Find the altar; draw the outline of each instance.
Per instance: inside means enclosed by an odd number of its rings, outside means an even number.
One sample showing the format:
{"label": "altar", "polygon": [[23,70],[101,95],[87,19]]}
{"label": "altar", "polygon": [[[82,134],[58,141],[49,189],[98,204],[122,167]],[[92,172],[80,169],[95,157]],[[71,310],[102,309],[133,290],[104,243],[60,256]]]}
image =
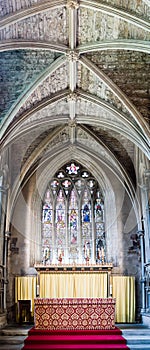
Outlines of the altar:
{"label": "altar", "polygon": [[36,298],[34,301],[34,318],[35,328],[38,329],[56,330],[65,329],[72,330],[93,329],[115,329],[115,305],[116,303],[115,298]]}
{"label": "altar", "polygon": [[[36,321],[38,318],[37,307],[39,307],[42,300],[43,308],[48,306],[44,305],[44,300],[54,300],[58,299],[71,300],[92,300],[104,300],[110,301],[112,297],[116,300],[115,311],[115,323],[131,323],[135,322],[135,276],[127,276],[115,275],[111,272],[113,268],[112,264],[82,265],[72,265],[74,266],[58,264],[59,265],[41,266],[36,266],[37,276],[15,276],[15,292],[16,314],[17,323],[19,319],[18,300],[31,300],[31,314],[32,320],[36,314]],[[49,304],[48,308],[52,308],[52,304]],[[45,322],[45,317],[42,310],[42,314]],[[104,317],[103,312],[99,317]],[[75,304],[73,304],[72,308],[75,308]],[[78,315],[74,315],[78,320]],[[66,315],[62,317],[67,317]]]}

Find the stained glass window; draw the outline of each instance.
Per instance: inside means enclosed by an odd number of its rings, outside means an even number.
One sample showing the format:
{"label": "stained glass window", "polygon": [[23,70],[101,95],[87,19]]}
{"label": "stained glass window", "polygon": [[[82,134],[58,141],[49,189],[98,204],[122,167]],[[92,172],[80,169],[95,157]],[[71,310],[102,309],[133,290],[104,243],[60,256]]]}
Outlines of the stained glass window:
{"label": "stained glass window", "polygon": [[91,255],[91,246],[92,234],[92,230],[91,221],[92,223],[91,216],[91,199],[88,193],[87,189],[85,189],[82,200],[82,224],[81,226],[82,230],[81,235],[82,249],[83,255],[83,260],[90,259]]}
{"label": "stained glass window", "polygon": [[63,192],[60,188],[60,190],[57,197],[56,207],[56,211],[55,222],[56,222],[55,229],[55,241],[57,249],[57,259],[61,261],[64,256],[64,252],[66,237],[66,222],[65,213],[66,215],[65,206],[65,201]]}
{"label": "stained glass window", "polygon": [[105,239],[104,220],[104,203],[102,198],[101,197],[99,192],[98,191],[97,196],[95,203],[95,216],[96,234],[96,258],[97,262],[102,263],[104,263],[106,260],[106,248]]}
{"label": "stained glass window", "polygon": [[70,264],[74,263],[78,264],[82,263],[83,264],[87,261],[91,261],[91,263],[104,263],[106,260],[106,245],[105,238],[104,215],[104,201],[102,192],[97,181],[88,170],[84,168],[78,163],[73,160],[69,163],[64,165],[49,182],[45,194],[43,201],[42,214],[42,262],[47,265],[52,264],[63,263]]}
{"label": "stained glass window", "polygon": [[43,264],[50,264],[50,258],[52,251],[52,226],[53,218],[52,220],[53,213],[52,204],[50,196],[50,192],[51,191],[47,190],[45,196],[43,205],[42,220],[42,260]]}

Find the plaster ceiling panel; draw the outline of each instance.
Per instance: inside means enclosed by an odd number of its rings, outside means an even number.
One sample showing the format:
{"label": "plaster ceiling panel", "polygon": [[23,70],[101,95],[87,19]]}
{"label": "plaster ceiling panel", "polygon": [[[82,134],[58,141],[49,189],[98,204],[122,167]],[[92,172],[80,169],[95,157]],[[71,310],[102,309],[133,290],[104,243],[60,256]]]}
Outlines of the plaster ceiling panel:
{"label": "plaster ceiling panel", "polygon": [[89,101],[85,101],[84,99],[79,99],[78,97],[76,112],[77,116],[79,119],[80,121],[80,118],[84,119],[84,115],[86,120],[88,117],[91,121],[92,119],[94,124],[94,117],[97,121],[98,119],[100,120],[110,122],[115,122],[113,121],[120,122],[118,123],[123,125],[123,123],[121,123],[121,114],[117,116],[117,114],[115,115],[114,116],[113,112],[106,110],[106,108],[102,106],[99,106]]}
{"label": "plaster ceiling panel", "polygon": [[46,157],[51,155],[52,157],[59,149],[59,153],[63,147],[64,149],[68,148],[73,147],[75,153],[78,148],[83,147],[84,147],[84,151],[92,151],[93,153],[101,158],[111,164],[115,167],[116,165],[116,161],[114,157],[114,160],[112,154],[110,154],[109,150],[105,148],[105,146],[101,144],[93,137],[87,132],[83,130],[79,127],[76,130],[76,141],[74,145],[71,144],[71,128],[69,127],[65,127],[65,128],[49,139],[49,142],[47,138],[47,145],[43,150],[43,151],[40,156],[47,158]]}
{"label": "plaster ceiling panel", "polygon": [[[79,87],[80,88],[84,91],[86,91],[96,96],[105,101],[110,103],[116,107],[120,110],[124,112],[126,112],[126,110],[122,103],[121,102],[113,93],[108,87],[105,83],[90,71],[90,70],[83,66],[81,66],[81,72],[80,70],[81,76]],[[112,64],[113,66],[113,61]]]}
{"label": "plaster ceiling panel", "polygon": [[[115,154],[120,153],[120,157],[121,155],[122,149],[126,150],[126,154],[128,154],[128,158],[130,158],[130,161],[134,161],[134,146],[133,142],[128,139],[123,135],[122,134],[117,132],[118,131],[111,130],[111,133],[103,127],[93,126],[92,129],[95,134],[98,135],[99,139],[102,141],[111,149],[112,146],[111,146],[113,143],[113,152],[114,150]],[[116,141],[112,143],[112,140],[114,140]],[[120,145],[119,147],[117,146]]]}
{"label": "plaster ceiling panel", "polygon": [[9,14],[13,13],[19,10],[26,9],[24,8],[29,8],[33,5],[38,5],[36,4],[41,3],[41,0],[23,0],[25,1],[19,0],[10,0],[8,1],[4,0],[0,0],[0,17],[2,17]]}
{"label": "plaster ceiling panel", "polygon": [[62,7],[63,8],[54,9],[34,15],[16,22],[17,23],[11,24],[5,28],[0,31],[0,40],[20,39],[31,40],[48,41],[54,43],[60,43],[67,44],[68,39],[67,38],[67,24],[66,9]]}
{"label": "plaster ceiling panel", "polygon": [[78,41],[80,45],[88,42],[92,42],[108,40],[123,39],[150,40],[150,34],[145,30],[116,16],[109,15],[103,12],[81,7],[79,11],[80,15],[79,16],[79,34]]}
{"label": "plaster ceiling panel", "polygon": [[[28,141],[26,140],[27,147],[24,150],[22,159],[21,163],[22,167],[24,163],[27,162],[28,162],[30,156],[33,156],[33,152],[38,153],[38,149],[40,151],[40,155],[42,152],[42,154],[46,152],[44,145],[44,140],[48,139],[50,134],[52,135],[55,129],[56,128],[49,127],[46,131],[44,127],[41,127],[36,129],[36,133],[34,132],[28,133]],[[26,139],[24,136],[24,140]],[[33,133],[33,137],[32,135]]]}
{"label": "plaster ceiling panel", "polygon": [[[9,0],[9,2],[5,0],[0,0],[0,17],[26,8],[30,8],[32,6],[42,3],[42,0],[24,0],[26,1],[18,0]],[[150,11],[149,0],[131,0],[133,1],[127,0],[122,0],[121,3],[121,8],[122,8],[129,11],[133,11],[138,14],[140,15],[144,15],[146,17],[150,16]],[[112,6],[120,7],[120,0],[105,0],[105,3]]]}
{"label": "plaster ceiling panel", "polygon": [[38,85],[38,86],[34,91],[27,99],[23,105],[21,107],[17,114],[17,117],[34,106],[38,103],[45,99],[49,97],[50,100],[51,96],[51,95],[56,93],[67,88],[68,84],[68,75],[67,73],[68,69],[67,64],[63,64],[62,66],[57,69]]}
{"label": "plaster ceiling panel", "polygon": [[21,98],[22,100],[22,95],[34,81],[38,78],[40,74],[52,64],[59,55],[51,52],[43,51],[31,50],[33,51],[27,50],[15,50],[17,51],[0,52],[0,88],[1,92],[0,97],[0,108],[1,120],[10,113],[13,109],[16,103]]}
{"label": "plaster ceiling panel", "polygon": [[69,114],[69,106],[65,98],[64,100],[57,102],[56,102],[51,105],[49,105],[44,108],[40,109],[40,110],[35,112],[33,111],[31,115],[24,120],[21,124],[22,126],[26,125],[30,125],[32,123],[42,123],[42,120],[47,123],[48,121],[52,122],[54,118],[55,123],[59,122],[59,120],[61,124],[61,120],[60,117],[64,115],[65,118],[68,118]]}
{"label": "plaster ceiling panel", "polygon": [[[149,18],[150,16],[150,6],[148,6],[149,2],[149,0],[121,0],[123,1],[117,0],[105,0],[105,4],[106,3],[112,6],[113,5],[119,8],[120,8],[120,1],[121,3],[121,8],[126,10],[129,11],[134,12],[140,15],[146,17],[144,18]],[[147,2],[147,7],[146,5]]]}
{"label": "plaster ceiling panel", "polygon": [[65,128],[51,137],[47,143],[46,147],[44,147],[43,153],[45,157],[47,153],[52,154],[53,154],[55,149],[61,149],[63,146],[68,147],[68,143],[70,143],[70,131],[68,127],[65,127]]}
{"label": "plaster ceiling panel", "polygon": [[43,139],[43,138],[47,137],[48,133],[49,133],[54,129],[50,128],[46,132],[44,128],[40,126],[40,128],[36,128],[36,130],[31,130],[33,131],[28,130],[28,132],[23,135],[21,135],[18,143],[18,139],[11,144],[11,151],[13,155],[13,159],[12,168],[13,169],[12,174],[12,182],[14,182],[19,175],[21,170],[21,168],[26,161],[28,161],[29,158],[34,151],[34,150],[38,148]]}
{"label": "plaster ceiling panel", "polygon": [[111,133],[116,129],[116,133],[120,134],[121,139],[123,137],[127,140],[127,144],[128,144],[128,140],[132,141],[132,142],[145,151],[146,151],[147,147],[144,139],[144,137],[142,141],[141,136],[141,132],[139,126],[134,123],[134,124],[129,121],[128,117],[123,114],[119,113],[114,114],[114,111],[110,112],[108,111],[104,108],[100,106],[98,106],[91,102],[82,99],[79,104],[79,100],[78,98],[77,107],[77,111],[76,122],[81,125],[85,125],[87,127],[89,126],[91,130],[94,128],[99,128]]}
{"label": "plaster ceiling panel", "polygon": [[114,50],[110,52],[104,51],[99,55],[95,54],[87,54],[86,56],[116,84],[142,114],[146,121],[147,122],[150,116],[149,109],[149,97],[150,75],[150,65],[149,54],[141,52],[131,51]]}
{"label": "plaster ceiling panel", "polygon": [[[135,170],[133,165],[134,155],[134,144],[122,135],[121,135],[115,131],[111,130],[104,130],[102,126],[102,128],[98,127],[92,127],[92,130],[94,137],[97,137],[97,141],[93,138],[88,136],[88,132],[82,132],[79,128],[78,131],[78,138],[79,142],[88,147],[94,151],[99,153],[102,157],[107,159],[111,162],[110,158],[112,158],[112,164],[114,163],[113,158],[110,154],[109,151],[113,154],[115,158],[119,161],[122,166],[126,168],[127,171],[130,176],[135,182]],[[99,143],[98,141],[99,138]]]}
{"label": "plaster ceiling panel", "polygon": [[69,107],[67,102],[66,99],[56,102],[50,105],[48,105],[44,108],[39,110],[40,111],[31,111],[33,112],[26,111],[26,113],[18,119],[17,124],[15,120],[13,122],[10,126],[11,127],[11,131],[8,130],[8,136],[6,142],[5,140],[5,145],[14,142],[14,139],[18,138],[18,141],[23,134],[28,134],[28,133],[32,135],[33,131],[34,131],[36,136],[36,130],[40,130],[40,128],[45,131],[50,129],[49,128],[63,125],[68,122],[69,118]]}

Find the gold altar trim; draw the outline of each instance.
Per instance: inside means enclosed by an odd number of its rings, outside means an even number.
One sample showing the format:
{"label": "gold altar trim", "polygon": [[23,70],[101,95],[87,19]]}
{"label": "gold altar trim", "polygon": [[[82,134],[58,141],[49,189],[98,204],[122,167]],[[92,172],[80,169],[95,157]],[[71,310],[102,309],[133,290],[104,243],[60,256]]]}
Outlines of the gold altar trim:
{"label": "gold altar trim", "polygon": [[80,274],[84,273],[85,274],[95,274],[93,273],[97,274],[96,273],[102,274],[100,273],[104,274],[108,272],[105,270],[100,270],[94,271],[96,270],[92,271],[94,270],[76,270],[72,269],[71,271],[65,270],[57,270],[57,269],[50,271],[46,269],[47,270],[41,271],[42,270],[38,271],[38,269],[37,272],[39,272],[39,276],[41,274],[64,274],[62,275],[66,274],[70,274],[75,273]]}
{"label": "gold altar trim", "polygon": [[34,266],[37,271],[40,272],[48,271],[53,272],[57,271],[64,272],[66,271],[69,272],[75,271],[80,272],[78,271],[96,272],[100,271],[101,272],[111,271],[113,267],[113,265],[112,263],[102,264],[94,264],[89,263],[85,264],[72,264],[74,265],[66,264],[60,264],[42,265],[36,265]]}

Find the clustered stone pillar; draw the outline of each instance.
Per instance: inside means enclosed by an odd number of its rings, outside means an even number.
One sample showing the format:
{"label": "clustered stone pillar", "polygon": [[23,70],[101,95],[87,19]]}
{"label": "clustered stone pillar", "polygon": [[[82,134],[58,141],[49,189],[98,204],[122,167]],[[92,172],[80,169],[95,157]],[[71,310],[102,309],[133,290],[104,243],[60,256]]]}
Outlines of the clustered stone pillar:
{"label": "clustered stone pillar", "polygon": [[145,266],[145,277],[146,281],[145,285],[146,297],[146,312],[149,313],[150,313],[150,262],[148,263],[146,263]]}
{"label": "clustered stone pillar", "polygon": [[8,189],[8,185],[6,184],[5,184],[7,180],[6,176],[6,172],[4,168],[4,172],[2,169],[0,172],[0,327],[6,325],[7,321],[7,315],[6,294],[6,284],[8,283],[7,276],[7,263],[8,243],[7,236],[9,236],[5,233],[6,227],[6,217]]}
{"label": "clustered stone pillar", "polygon": [[141,313],[145,312],[146,305],[145,294],[145,266],[144,268],[145,264],[145,256],[144,239],[144,231],[142,230],[140,230],[136,233],[138,233],[138,236],[140,240],[141,257],[141,286],[142,300],[142,304]]}
{"label": "clustered stone pillar", "polygon": [[0,246],[1,244],[0,253],[0,311],[1,315],[5,310],[4,303],[4,272],[5,268],[4,259],[4,238],[5,220],[5,214],[6,216],[5,209],[7,197],[7,191],[3,185],[2,184],[2,178],[1,176],[0,193]]}

